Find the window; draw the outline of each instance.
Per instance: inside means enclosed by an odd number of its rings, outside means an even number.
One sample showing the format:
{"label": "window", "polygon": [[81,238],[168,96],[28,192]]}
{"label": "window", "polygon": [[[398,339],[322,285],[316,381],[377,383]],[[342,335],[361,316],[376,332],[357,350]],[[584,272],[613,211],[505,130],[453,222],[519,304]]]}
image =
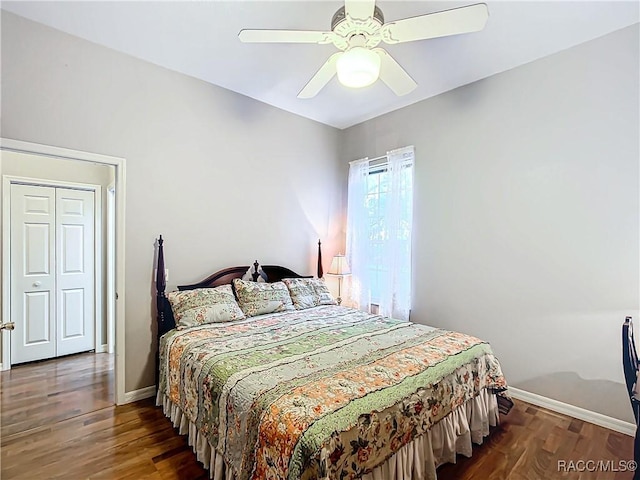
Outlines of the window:
{"label": "window", "polygon": [[413,199],[413,168],[414,162],[413,147],[408,147],[388,154],[377,161],[371,162],[366,159],[352,163],[350,168],[347,228],[347,254],[353,275],[352,298],[361,309],[368,310],[372,304],[379,305],[380,314],[408,319],[411,300],[411,242]]}
{"label": "window", "polygon": [[[381,165],[370,165],[367,180],[367,194],[365,202],[368,211],[369,229],[369,245],[371,256],[367,266],[371,280],[371,303],[379,304],[382,298],[381,289],[390,273],[390,263],[384,261],[385,244],[392,233],[391,219],[386,214],[390,199],[389,174],[386,162]],[[398,194],[400,198],[398,204],[401,209],[409,209],[409,212],[401,212],[398,227],[394,233],[404,248],[410,250],[403,252],[410,257],[411,235],[411,223],[406,221],[410,218],[410,212],[412,205],[412,172],[413,164],[405,163],[401,168]],[[405,266],[401,266],[403,277],[410,275]]]}

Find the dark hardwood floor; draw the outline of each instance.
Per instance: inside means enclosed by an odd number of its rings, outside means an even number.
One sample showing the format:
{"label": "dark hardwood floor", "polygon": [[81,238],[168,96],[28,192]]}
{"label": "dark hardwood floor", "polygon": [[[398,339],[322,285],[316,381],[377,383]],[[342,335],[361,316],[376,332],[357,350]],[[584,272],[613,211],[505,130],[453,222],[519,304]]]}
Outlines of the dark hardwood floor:
{"label": "dark hardwood floor", "polygon": [[[511,411],[484,441],[483,445],[474,445],[473,457],[467,458],[459,456],[456,464],[443,465],[438,471],[438,480],[480,479],[485,480],[542,480],[551,479],[602,480],[632,480],[633,472],[623,471],[633,459],[633,438],[601,427],[516,400],[515,406]],[[597,461],[603,462],[598,466]]]}
{"label": "dark hardwood floor", "polygon": [[[179,436],[158,407],[149,399],[118,407],[114,406],[112,356],[105,354],[82,354],[61,359],[16,367],[1,374],[1,409],[0,476],[3,480],[16,479],[128,479],[158,479],[205,480],[209,475],[196,460],[184,437]],[[632,479],[632,473],[620,471],[619,462],[632,459],[633,438],[522,402],[518,400],[513,410],[480,446],[474,446],[474,455],[470,460],[460,456],[457,463],[442,466],[438,471],[439,480],[522,480],[573,479],[611,480]],[[599,468],[595,463],[570,463],[580,461],[602,461]]]}
{"label": "dark hardwood floor", "polygon": [[15,366],[7,372],[1,372],[2,387],[0,391],[0,434],[3,438],[44,426],[49,426],[67,419],[115,405],[113,365],[113,355],[103,353],[97,354],[87,353],[64,357],[54,360],[36,362]]}

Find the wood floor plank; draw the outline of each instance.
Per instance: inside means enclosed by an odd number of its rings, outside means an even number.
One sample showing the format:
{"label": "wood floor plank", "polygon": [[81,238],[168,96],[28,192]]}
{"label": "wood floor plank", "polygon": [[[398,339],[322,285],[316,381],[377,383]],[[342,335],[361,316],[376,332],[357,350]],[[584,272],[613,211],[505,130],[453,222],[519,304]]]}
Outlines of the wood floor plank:
{"label": "wood floor plank", "polygon": [[[113,358],[106,354],[84,354],[53,361],[20,366],[2,374],[1,405],[0,477],[4,480],[20,479],[171,480],[206,480],[209,474],[196,459],[184,436],[179,436],[160,408],[149,399],[118,407],[114,406],[113,387]],[[632,480],[633,473],[620,471],[570,471],[562,466],[572,462],[592,460],[617,462],[631,460],[633,453],[633,438],[523,402],[517,401],[514,408],[480,445],[475,445],[472,459],[459,456],[456,463],[441,466],[438,470],[438,480],[540,480],[559,479],[582,480]]]}
{"label": "wood floor plank", "polygon": [[[634,477],[631,471],[611,471],[611,468],[617,468],[620,461],[625,463],[633,459],[633,438],[595,425],[568,417],[517,401],[515,407],[510,414],[502,419],[501,425],[493,429],[491,434],[485,441],[498,445],[498,450],[508,459],[503,463],[497,458],[489,462],[484,461],[483,457],[495,457],[494,453],[484,449],[484,445],[474,447],[474,456],[470,459],[459,457],[456,464],[443,465],[438,471],[438,480],[496,479],[517,480],[544,480],[553,479],[596,480],[601,479],[630,480]],[[586,471],[586,461],[609,461],[614,463],[604,464],[602,468],[610,471]]]}

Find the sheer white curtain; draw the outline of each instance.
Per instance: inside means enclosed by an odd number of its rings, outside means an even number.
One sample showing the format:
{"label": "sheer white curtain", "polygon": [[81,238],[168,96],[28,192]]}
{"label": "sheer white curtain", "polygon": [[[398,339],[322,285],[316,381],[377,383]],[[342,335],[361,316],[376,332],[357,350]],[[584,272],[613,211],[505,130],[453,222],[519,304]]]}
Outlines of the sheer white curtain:
{"label": "sheer white curtain", "polygon": [[372,257],[370,238],[370,226],[368,209],[366,203],[368,188],[369,164],[368,158],[364,158],[350,163],[348,182],[348,201],[347,224],[346,253],[347,261],[351,269],[351,288],[350,297],[359,309],[368,311],[371,299],[370,294],[371,282],[367,260]]}
{"label": "sheer white curtain", "polygon": [[[378,296],[375,300],[379,305],[381,315],[408,320],[411,306],[411,240],[412,236],[414,147],[410,146],[387,153],[387,185],[386,201],[378,202],[378,207],[383,209],[382,223],[374,225],[370,220],[370,210],[367,204],[368,182],[370,170],[368,158],[351,163],[349,174],[347,225],[347,257],[352,273],[352,289],[351,298],[361,310],[368,310],[371,302],[372,271],[371,262],[377,259],[377,269],[382,273],[378,275],[379,285]],[[374,250],[372,239],[377,237],[378,255]]]}
{"label": "sheer white curtain", "polygon": [[381,314],[404,320],[409,319],[411,304],[411,252],[413,205],[413,181],[414,149],[412,146],[392,151],[387,154],[388,161],[389,191],[385,211],[386,241],[383,245],[382,253],[383,269],[388,274],[381,276],[380,301]]}

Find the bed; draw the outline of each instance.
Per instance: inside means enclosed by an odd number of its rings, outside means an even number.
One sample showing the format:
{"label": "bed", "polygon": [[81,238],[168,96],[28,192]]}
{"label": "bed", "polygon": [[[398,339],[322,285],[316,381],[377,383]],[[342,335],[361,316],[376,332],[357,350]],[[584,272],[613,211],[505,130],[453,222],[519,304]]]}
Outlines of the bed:
{"label": "bed", "polygon": [[[455,461],[456,454],[471,456],[473,443],[481,443],[490,430],[513,405],[499,363],[488,344],[472,336],[370,314],[336,304],[321,280],[275,265],[259,267],[257,261],[252,267],[242,266],[220,270],[199,283],[177,287],[179,291],[167,293],[163,274],[157,277],[158,336],[157,403],[179,431],[187,437],[196,454],[215,480],[300,479],[435,480],[437,465]],[[159,237],[158,272],[164,272],[163,240]]]}

